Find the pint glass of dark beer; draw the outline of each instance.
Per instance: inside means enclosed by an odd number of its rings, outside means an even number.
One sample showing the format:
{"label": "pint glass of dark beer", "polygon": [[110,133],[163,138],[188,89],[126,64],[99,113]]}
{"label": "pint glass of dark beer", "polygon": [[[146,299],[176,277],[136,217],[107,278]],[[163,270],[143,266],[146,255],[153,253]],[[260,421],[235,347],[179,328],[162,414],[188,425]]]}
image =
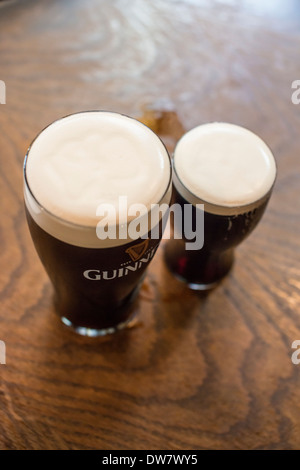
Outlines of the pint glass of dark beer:
{"label": "pint glass of dark beer", "polygon": [[99,111],[90,111],[68,116],[52,124],[41,132],[31,145],[26,156],[24,168],[24,189],[26,213],[30,231],[38,254],[53,284],[56,309],[63,323],[82,335],[97,336],[115,332],[126,326],[133,315],[133,303],[137,295],[146,270],[159,245],[167,214],[160,211],[160,218],[152,220],[152,208],[156,205],[169,206],[171,194],[171,163],[166,149],[160,140],[150,129],[134,119],[115,113]]}
{"label": "pint glass of dark beer", "polygon": [[[234,248],[242,242],[255,228],[262,216],[269,200],[276,176],[276,166],[274,158],[269,148],[257,135],[242,127],[226,123],[209,123],[195,128],[185,134],[175,148],[173,162],[173,202],[181,205],[183,217],[179,227],[182,234],[188,226],[191,233],[196,233],[203,238],[203,246],[197,250],[186,248],[192,246],[185,236],[175,237],[178,227],[174,226],[174,238],[167,243],[165,249],[166,264],[176,277],[186,282],[190,288],[197,290],[207,290],[213,288],[229,271],[234,261]],[[185,210],[188,204],[192,206],[190,211]],[[202,221],[196,228],[196,220]]]}

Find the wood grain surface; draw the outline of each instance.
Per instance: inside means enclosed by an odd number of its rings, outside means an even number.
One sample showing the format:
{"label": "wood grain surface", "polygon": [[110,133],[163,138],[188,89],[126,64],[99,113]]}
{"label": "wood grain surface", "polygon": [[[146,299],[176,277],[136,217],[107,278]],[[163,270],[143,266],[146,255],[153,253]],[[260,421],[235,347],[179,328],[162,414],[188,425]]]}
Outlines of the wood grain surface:
{"label": "wood grain surface", "polygon": [[[0,77],[7,85],[7,103],[0,106],[0,340],[5,341],[7,350],[6,365],[0,365],[0,449],[300,449],[300,367],[291,362],[291,343],[300,337],[300,231],[299,208],[300,168],[300,106],[291,102],[291,82],[300,78],[300,10],[298,1],[212,1],[178,0],[100,1],[25,0],[0,2]],[[96,340],[78,337],[62,326],[53,309],[51,286],[34,250],[25,221],[22,191],[22,162],[29,143],[43,127],[63,115],[86,109],[110,109],[146,119],[163,138],[171,150],[183,131],[203,122],[223,120],[246,126],[261,136],[273,150],[278,162],[278,178],[272,199],[260,226],[237,251],[234,269],[216,290],[202,297],[188,289],[168,273],[162,259],[163,245],[150,267],[140,295],[138,321],[135,327],[114,336]]]}

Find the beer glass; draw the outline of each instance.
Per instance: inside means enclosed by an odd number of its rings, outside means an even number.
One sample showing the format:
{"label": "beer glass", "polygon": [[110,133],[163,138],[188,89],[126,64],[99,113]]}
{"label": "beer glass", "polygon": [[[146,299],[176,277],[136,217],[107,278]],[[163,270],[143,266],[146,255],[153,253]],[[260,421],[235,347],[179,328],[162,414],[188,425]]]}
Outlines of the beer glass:
{"label": "beer glass", "polygon": [[133,305],[147,268],[159,245],[168,213],[159,212],[161,218],[152,220],[152,208],[156,205],[169,206],[171,194],[171,163],[167,150],[161,141],[148,127],[129,117],[116,113],[101,111],[89,111],[67,116],[44,129],[32,143],[26,155],[24,167],[24,193],[26,214],[31,235],[38,254],[53,285],[56,310],[63,323],[79,334],[90,336],[100,336],[115,332],[125,327],[131,319],[134,311]]}
{"label": "beer glass", "polygon": [[[209,123],[197,127],[186,133],[177,144],[174,152],[173,165],[173,202],[179,204],[182,209],[183,217],[179,227],[182,234],[187,226],[200,237],[199,231],[204,241],[201,249],[188,249],[186,236],[176,238],[177,227],[173,224],[174,238],[166,244],[164,256],[167,266],[176,277],[187,283],[190,288],[197,290],[207,290],[216,286],[231,269],[234,259],[234,250],[253,230],[261,219],[271,195],[276,175],[276,165],[271,150],[257,135],[242,127],[227,123]],[[186,205],[192,205],[192,210],[185,214]],[[198,219],[202,223],[195,226]]]}

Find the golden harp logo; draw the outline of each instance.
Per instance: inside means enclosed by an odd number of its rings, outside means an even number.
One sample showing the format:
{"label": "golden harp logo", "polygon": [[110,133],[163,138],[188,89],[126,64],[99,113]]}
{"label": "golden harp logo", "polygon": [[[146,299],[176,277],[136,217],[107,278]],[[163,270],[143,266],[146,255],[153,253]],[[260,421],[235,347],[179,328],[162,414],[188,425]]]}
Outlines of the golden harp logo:
{"label": "golden harp logo", "polygon": [[145,253],[149,245],[149,239],[146,240],[131,247],[126,250],[126,254],[127,252],[131,258],[132,261],[138,261]]}

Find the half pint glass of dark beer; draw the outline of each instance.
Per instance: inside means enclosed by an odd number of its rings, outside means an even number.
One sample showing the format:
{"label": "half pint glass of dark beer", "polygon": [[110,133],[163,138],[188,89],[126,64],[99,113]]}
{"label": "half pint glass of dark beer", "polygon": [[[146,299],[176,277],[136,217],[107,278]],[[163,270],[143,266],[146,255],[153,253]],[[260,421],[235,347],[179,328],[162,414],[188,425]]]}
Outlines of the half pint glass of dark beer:
{"label": "half pint glass of dark beer", "polygon": [[[213,288],[229,271],[233,263],[235,247],[241,243],[255,228],[262,216],[269,200],[276,176],[276,165],[272,153],[266,144],[256,135],[247,129],[229,123],[209,123],[197,127],[186,133],[180,140],[175,148],[173,162],[173,201],[181,206],[183,216],[179,227],[174,226],[174,238],[166,244],[165,251],[166,264],[175,276],[186,282],[190,288],[197,290],[205,290]],[[177,236],[178,227],[183,235],[187,227],[200,238],[200,230],[204,245],[196,250],[186,248],[193,245],[184,237]],[[184,210],[187,205],[192,205],[190,212]],[[196,220],[203,221],[196,226]]]}
{"label": "half pint glass of dark beer", "polygon": [[115,113],[99,111],[89,111],[68,116],[52,124],[41,132],[31,145],[26,156],[24,168],[24,188],[26,213],[30,231],[38,254],[53,284],[56,309],[63,323],[82,335],[97,336],[115,332],[126,326],[133,315],[133,303],[137,295],[146,270],[158,247],[168,212],[159,211],[159,218],[152,217],[153,207],[158,206],[168,207],[171,195],[171,163],[166,149],[160,140],[148,127],[129,117]]}

